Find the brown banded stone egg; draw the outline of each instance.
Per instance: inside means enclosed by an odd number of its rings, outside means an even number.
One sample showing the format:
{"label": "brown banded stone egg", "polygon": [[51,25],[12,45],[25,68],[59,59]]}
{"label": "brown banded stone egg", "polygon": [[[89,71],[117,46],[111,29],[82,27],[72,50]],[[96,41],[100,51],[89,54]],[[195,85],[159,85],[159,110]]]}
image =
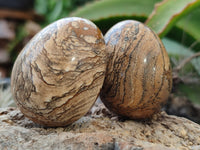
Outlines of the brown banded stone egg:
{"label": "brown banded stone egg", "polygon": [[105,43],[101,31],[91,21],[81,18],[73,17],[71,18],[66,18],[56,21],[45,28],[36,35],[33,38],[23,49],[16,60],[12,72],[11,83],[13,96],[18,106],[25,116],[37,123],[47,126],[65,126],[77,120],[87,113],[97,98],[98,95],[102,86],[105,75],[106,66]]}
{"label": "brown banded stone egg", "polygon": [[119,115],[127,117],[133,119],[138,119],[147,118],[151,116],[160,110],[162,105],[166,102],[172,87],[172,79],[169,58],[167,53],[161,41],[157,35],[151,30],[147,27],[141,23],[136,21],[126,20],[128,21],[123,21],[113,26],[106,34],[104,38],[107,46],[108,63],[106,75],[104,83],[102,90],[100,94],[101,99],[108,109]]}

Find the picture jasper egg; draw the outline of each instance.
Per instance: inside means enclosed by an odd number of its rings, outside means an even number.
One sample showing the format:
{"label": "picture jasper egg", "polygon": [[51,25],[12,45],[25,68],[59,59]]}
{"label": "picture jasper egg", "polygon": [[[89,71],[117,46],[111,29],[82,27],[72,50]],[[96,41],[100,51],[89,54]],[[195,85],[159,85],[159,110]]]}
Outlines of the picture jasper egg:
{"label": "picture jasper egg", "polygon": [[101,99],[108,109],[119,115],[127,117],[133,119],[140,119],[147,118],[151,116],[160,110],[162,105],[166,102],[172,87],[172,77],[170,68],[170,64],[168,55],[161,41],[157,35],[145,25],[137,21],[127,20],[128,21],[123,21],[113,26],[106,34],[104,38],[107,47],[108,63],[106,75],[103,87],[100,95]]}
{"label": "picture jasper egg", "polygon": [[105,75],[106,65],[105,44],[103,36],[100,30],[91,21],[81,18],[73,17],[71,18],[66,18],[56,21],[45,28],[36,35],[33,38],[23,49],[16,60],[12,72],[11,83],[13,96],[17,104],[24,115],[35,122],[45,126],[65,126],[77,120],[87,113],[97,98],[102,86]]}

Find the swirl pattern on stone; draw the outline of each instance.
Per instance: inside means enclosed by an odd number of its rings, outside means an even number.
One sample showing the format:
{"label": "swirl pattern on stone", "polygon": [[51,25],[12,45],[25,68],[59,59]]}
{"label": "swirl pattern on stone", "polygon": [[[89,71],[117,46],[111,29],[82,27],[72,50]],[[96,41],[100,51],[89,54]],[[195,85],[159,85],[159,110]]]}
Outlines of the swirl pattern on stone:
{"label": "swirl pattern on stone", "polygon": [[134,119],[138,119],[147,118],[151,116],[155,113],[159,111],[161,107],[166,101],[171,90],[172,84],[172,79],[169,59],[166,51],[161,41],[157,35],[151,30],[145,26],[141,23],[136,21],[126,20],[128,21],[123,21],[113,26],[106,34],[104,38],[107,46],[108,63],[106,75],[103,87],[100,96],[102,100],[108,109],[119,115],[128,117]]}
{"label": "swirl pattern on stone", "polygon": [[29,118],[35,122],[47,126],[65,126],[77,120],[87,113],[97,98],[103,83],[105,75],[106,66],[105,43],[101,31],[91,21],[81,18],[74,17],[70,18],[65,18],[57,21],[51,24],[38,33],[25,47],[21,52],[16,60],[12,71],[11,84],[14,98],[21,111]]}

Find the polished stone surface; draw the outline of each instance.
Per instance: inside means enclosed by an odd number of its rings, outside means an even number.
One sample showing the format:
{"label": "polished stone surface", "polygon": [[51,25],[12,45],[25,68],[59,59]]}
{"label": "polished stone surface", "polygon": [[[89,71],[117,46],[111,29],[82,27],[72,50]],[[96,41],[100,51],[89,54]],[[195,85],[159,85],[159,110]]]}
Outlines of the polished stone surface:
{"label": "polished stone surface", "polygon": [[106,34],[104,38],[107,46],[108,63],[106,75],[103,87],[100,95],[102,100],[106,106],[110,110],[120,115],[135,119],[147,118],[156,112],[160,111],[161,107],[166,101],[168,97],[171,90],[172,84],[172,79],[169,58],[167,53],[161,41],[157,35],[151,30],[145,26],[141,23],[136,21],[127,20],[119,23],[112,27]]}
{"label": "polished stone surface", "polygon": [[13,67],[11,80],[12,92],[15,100],[21,111],[29,118],[37,123],[47,126],[64,126],[77,120],[85,114],[87,113],[94,103],[101,89],[105,75],[106,64],[105,47],[105,43],[101,32],[91,21],[81,18],[74,17],[70,18],[65,18],[57,21],[51,24],[38,33],[26,46],[19,55]]}

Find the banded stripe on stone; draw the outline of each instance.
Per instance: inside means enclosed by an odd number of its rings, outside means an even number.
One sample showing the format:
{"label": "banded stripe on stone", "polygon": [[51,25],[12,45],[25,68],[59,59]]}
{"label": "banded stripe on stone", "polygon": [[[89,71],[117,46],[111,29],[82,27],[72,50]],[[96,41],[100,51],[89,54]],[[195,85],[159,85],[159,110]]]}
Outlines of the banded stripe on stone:
{"label": "banded stripe on stone", "polygon": [[86,114],[96,100],[102,86],[105,75],[106,64],[105,43],[101,31],[91,22],[85,19],[74,17],[59,20],[43,29],[32,39],[22,51],[18,57],[14,65],[11,78],[12,90],[15,100],[22,112],[29,118],[36,122],[46,126],[63,126],[71,123],[77,120],[85,114]]}
{"label": "banded stripe on stone", "polygon": [[100,95],[102,100],[108,109],[120,115],[136,119],[146,118],[159,111],[161,107],[166,101],[171,90],[172,82],[171,72],[169,59],[166,51],[162,43],[157,35],[147,27],[141,23],[136,21],[129,20],[123,21],[115,25],[107,32],[105,36],[106,47],[109,62],[108,63],[106,75],[103,87]]}

